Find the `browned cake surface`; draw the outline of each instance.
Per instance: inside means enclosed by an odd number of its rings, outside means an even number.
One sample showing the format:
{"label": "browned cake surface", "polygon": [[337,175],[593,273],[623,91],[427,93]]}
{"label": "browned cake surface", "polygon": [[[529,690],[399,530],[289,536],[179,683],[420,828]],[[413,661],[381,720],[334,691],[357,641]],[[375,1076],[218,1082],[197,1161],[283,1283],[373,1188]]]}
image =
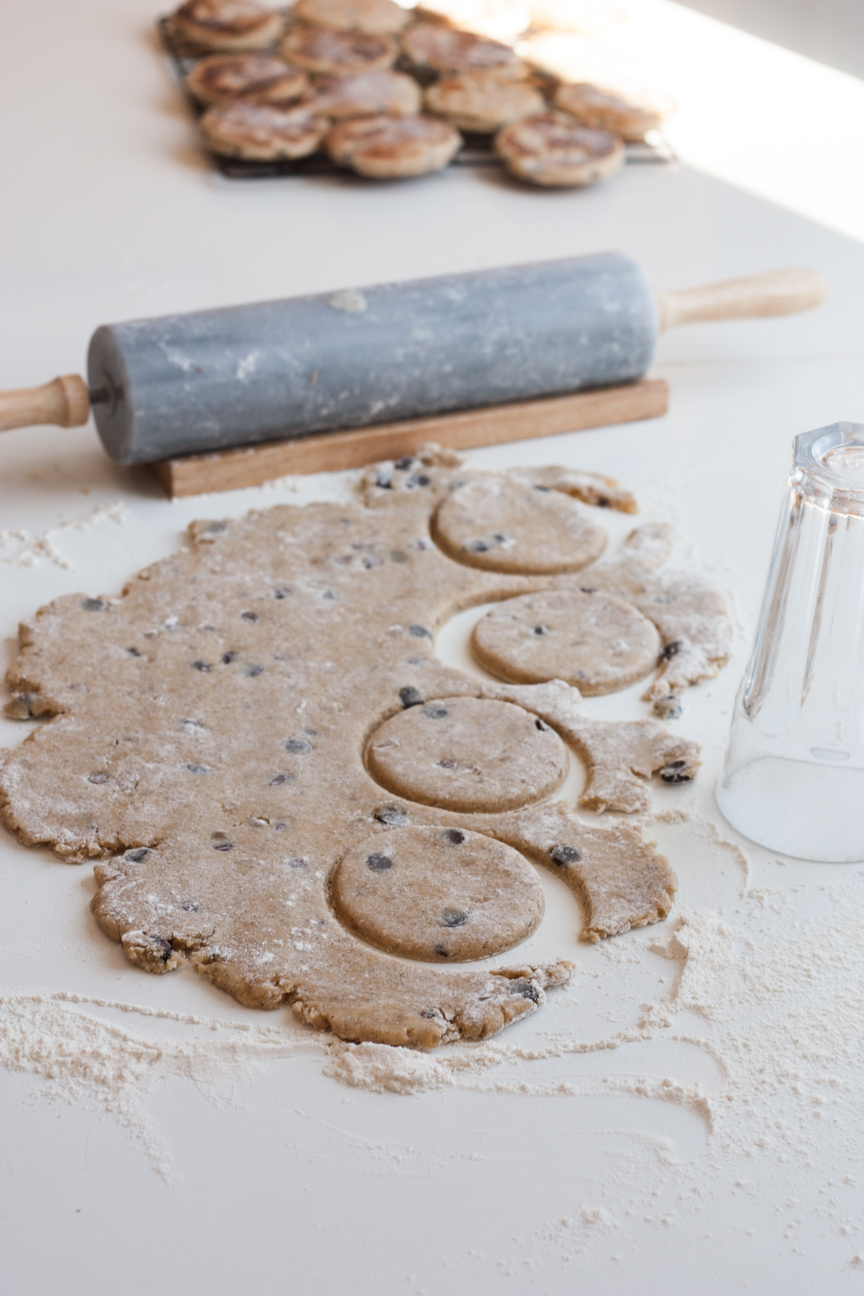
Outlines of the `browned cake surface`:
{"label": "browned cake surface", "polygon": [[620,168],[624,160],[623,141],[607,132],[583,127],[567,113],[551,111],[530,118],[526,118],[506,127],[496,136],[495,147],[511,171],[520,178],[539,185],[561,187],[590,184],[609,177]]}
{"label": "browned cake surface", "polygon": [[380,116],[343,121],[328,133],[325,144],[333,160],[362,174],[378,178],[414,176],[440,170],[448,164],[461,144],[461,136],[452,126],[437,119],[423,116],[396,117]]}
{"label": "browned cake surface", "polygon": [[185,78],[186,89],[202,104],[211,105],[234,99],[241,99],[246,102],[283,106],[299,99],[309,88],[308,77],[272,53],[213,54],[199,61]]}
{"label": "browned cake surface", "polygon": [[286,108],[264,104],[232,101],[209,108],[201,119],[200,130],[206,146],[218,154],[254,160],[294,159],[309,155],[319,146],[329,126],[328,118],[302,105]]}

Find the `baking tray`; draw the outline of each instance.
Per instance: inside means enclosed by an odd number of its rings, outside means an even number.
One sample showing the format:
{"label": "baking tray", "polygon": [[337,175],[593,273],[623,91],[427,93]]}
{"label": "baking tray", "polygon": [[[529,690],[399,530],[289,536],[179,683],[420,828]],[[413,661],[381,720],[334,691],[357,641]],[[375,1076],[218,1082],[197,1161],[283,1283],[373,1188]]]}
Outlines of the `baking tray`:
{"label": "baking tray", "polygon": [[[338,166],[323,152],[317,152],[307,157],[295,160],[257,161],[224,157],[211,152],[201,144],[201,148],[222,175],[233,180],[249,180],[279,177],[292,177],[324,175],[348,178],[355,174],[349,170]],[[162,45],[173,67],[178,83],[195,119],[199,118],[205,110],[186,90],[185,78],[197,62],[206,55],[195,51],[175,32],[169,15],[157,19],[157,27]],[[491,149],[491,135],[473,134],[463,131],[464,144],[449,165],[463,167],[503,167],[501,160]],[[675,153],[659,132],[652,132],[650,141],[626,144],[626,163],[666,164],[677,160]],[[402,70],[397,61],[396,70]]]}

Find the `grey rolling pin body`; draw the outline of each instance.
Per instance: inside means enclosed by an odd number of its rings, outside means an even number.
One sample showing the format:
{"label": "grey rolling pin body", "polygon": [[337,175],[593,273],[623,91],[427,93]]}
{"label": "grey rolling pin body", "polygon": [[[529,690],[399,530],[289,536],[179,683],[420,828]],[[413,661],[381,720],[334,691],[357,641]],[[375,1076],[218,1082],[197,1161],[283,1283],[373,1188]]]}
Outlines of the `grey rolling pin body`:
{"label": "grey rolling pin body", "polygon": [[355,427],[628,382],[642,376],[651,362],[659,328],[655,296],[637,263],[619,253],[602,254],[165,317],[100,327],[91,340],[87,364],[90,389],[107,389],[108,397],[93,406],[97,427],[108,454],[119,463],[128,464]]}

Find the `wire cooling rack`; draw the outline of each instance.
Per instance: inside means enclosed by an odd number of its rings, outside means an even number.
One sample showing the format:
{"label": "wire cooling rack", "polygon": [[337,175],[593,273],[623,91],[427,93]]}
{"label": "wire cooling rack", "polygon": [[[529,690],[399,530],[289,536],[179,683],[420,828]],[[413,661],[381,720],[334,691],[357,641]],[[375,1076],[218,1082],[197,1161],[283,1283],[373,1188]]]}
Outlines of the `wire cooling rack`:
{"label": "wire cooling rack", "polygon": [[[258,161],[220,156],[206,149],[202,141],[201,148],[222,175],[233,180],[250,180],[277,177],[294,177],[322,175],[350,177],[354,174],[337,165],[322,151],[297,160]],[[156,22],[161,42],[172,65],[181,89],[195,119],[202,115],[203,109],[186,88],[186,76],[204,55],[188,44],[174,29],[170,17],[164,16]],[[452,160],[449,166],[468,167],[502,167],[501,159],[492,151],[490,135],[463,133],[464,144]],[[673,150],[658,132],[653,132],[649,141],[626,144],[626,163],[631,164],[666,164],[677,160]]]}

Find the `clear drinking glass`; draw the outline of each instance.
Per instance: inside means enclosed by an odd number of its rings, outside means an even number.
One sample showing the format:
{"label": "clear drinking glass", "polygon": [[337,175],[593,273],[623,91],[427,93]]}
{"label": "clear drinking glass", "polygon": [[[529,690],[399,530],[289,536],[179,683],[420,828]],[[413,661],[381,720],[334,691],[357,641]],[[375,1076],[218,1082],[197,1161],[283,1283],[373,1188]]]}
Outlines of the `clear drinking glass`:
{"label": "clear drinking glass", "polygon": [[831,862],[864,861],[864,424],[839,423],[796,437],[752,657],[737,700],[725,766],[715,794],[724,817],[744,835],[763,846],[794,857]]}

